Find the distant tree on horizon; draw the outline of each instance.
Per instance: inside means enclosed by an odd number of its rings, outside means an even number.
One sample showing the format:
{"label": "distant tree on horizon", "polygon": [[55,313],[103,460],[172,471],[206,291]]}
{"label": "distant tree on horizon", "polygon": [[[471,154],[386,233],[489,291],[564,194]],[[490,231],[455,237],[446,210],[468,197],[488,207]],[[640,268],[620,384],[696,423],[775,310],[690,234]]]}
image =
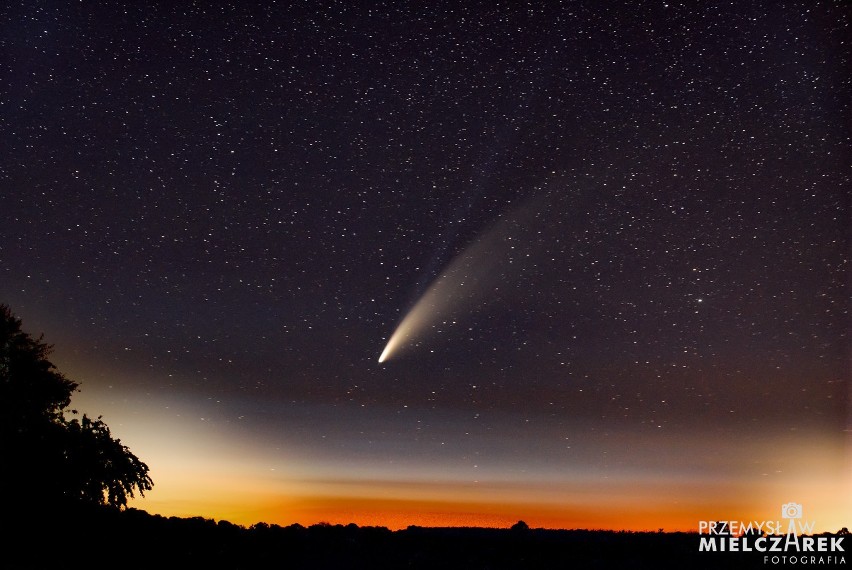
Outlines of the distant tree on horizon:
{"label": "distant tree on horizon", "polygon": [[519,532],[528,531],[529,527],[527,523],[523,520],[519,520],[518,522],[513,525],[512,524],[511,530],[514,531]]}
{"label": "distant tree on horizon", "polygon": [[106,505],[118,508],[126,507],[128,498],[152,489],[154,483],[148,474],[148,467],[117,439],[113,439],[107,426],[100,418],[92,419],[83,413],[81,418],[66,419],[65,411],[77,414],[76,410],[67,410],[78,384],[64,376],[48,359],[52,347],[24,332],[19,321],[6,304],[0,304],[0,457],[3,467],[0,471],[0,498],[6,512],[34,514],[92,505]]}

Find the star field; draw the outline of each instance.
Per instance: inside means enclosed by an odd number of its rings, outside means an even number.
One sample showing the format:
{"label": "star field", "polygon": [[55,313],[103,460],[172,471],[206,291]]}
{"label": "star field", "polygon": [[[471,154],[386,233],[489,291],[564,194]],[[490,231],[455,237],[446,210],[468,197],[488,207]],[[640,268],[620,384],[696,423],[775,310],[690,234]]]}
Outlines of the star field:
{"label": "star field", "polygon": [[[176,474],[209,460],[234,477],[223,489],[263,488],[279,499],[248,509],[195,499],[193,515],[290,522],[362,516],[333,510],[335,496],[371,500],[394,488],[401,499],[491,501],[465,486],[488,483],[520,507],[507,520],[554,501],[568,514],[542,514],[543,524],[686,528],[701,512],[682,483],[725,489],[723,505],[775,509],[776,489],[803,496],[816,484],[793,468],[810,459],[823,461],[826,495],[808,495],[815,510],[849,489],[849,70],[850,13],[840,2],[785,2],[779,5],[661,2],[506,4],[314,3],[255,6],[224,2],[166,6],[155,3],[26,3],[0,11],[0,183],[4,221],[0,229],[0,296],[35,334],[44,332],[59,369],[83,385],[74,405],[103,418],[153,470],[152,510],[184,513],[166,497],[188,493]],[[430,334],[387,363],[375,362],[396,325],[454,258],[500,223],[501,247],[486,252],[496,265],[477,301],[437,317]],[[661,510],[657,518],[622,507],[623,519],[587,519],[579,503],[622,493],[628,505],[644,495]],[[281,507],[281,496],[298,497],[327,511]],[[472,266],[461,278],[469,292],[480,277]],[[385,513],[393,522],[416,516]],[[755,488],[769,494],[758,506]]]}

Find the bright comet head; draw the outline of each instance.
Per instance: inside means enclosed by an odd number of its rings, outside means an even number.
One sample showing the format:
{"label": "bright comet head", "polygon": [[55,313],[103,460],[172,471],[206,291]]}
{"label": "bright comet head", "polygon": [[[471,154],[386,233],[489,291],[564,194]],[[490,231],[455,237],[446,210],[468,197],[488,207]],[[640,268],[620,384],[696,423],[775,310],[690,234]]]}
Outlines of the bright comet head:
{"label": "bright comet head", "polygon": [[425,322],[425,316],[427,304],[421,299],[399,324],[387,343],[379,358],[378,362],[383,363],[390,357],[391,353],[396,352],[405,341],[411,337],[413,333],[419,331]]}
{"label": "bright comet head", "polygon": [[383,363],[387,358],[389,354],[390,350],[390,344],[387,344],[380,356],[379,357],[378,361],[379,363]]}

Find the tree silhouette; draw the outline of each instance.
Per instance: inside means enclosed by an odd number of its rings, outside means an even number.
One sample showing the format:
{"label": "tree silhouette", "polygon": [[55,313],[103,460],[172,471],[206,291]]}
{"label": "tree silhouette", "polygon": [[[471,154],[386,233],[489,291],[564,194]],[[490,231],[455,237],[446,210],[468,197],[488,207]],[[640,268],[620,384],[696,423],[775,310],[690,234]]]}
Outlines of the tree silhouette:
{"label": "tree silhouette", "polygon": [[518,522],[513,525],[512,524],[511,530],[517,532],[522,532],[529,531],[529,527],[527,523],[523,520],[519,520]]}
{"label": "tree silhouette", "polygon": [[107,505],[123,508],[136,490],[142,495],[153,486],[147,466],[111,435],[107,426],[100,418],[93,420],[84,414],[80,419],[67,419],[64,413],[78,384],[66,378],[48,359],[52,347],[42,342],[42,337],[35,339],[21,329],[21,321],[14,316],[7,305],[0,305],[0,457],[3,467],[0,471],[0,498],[9,513],[34,513],[78,507],[82,505]]}

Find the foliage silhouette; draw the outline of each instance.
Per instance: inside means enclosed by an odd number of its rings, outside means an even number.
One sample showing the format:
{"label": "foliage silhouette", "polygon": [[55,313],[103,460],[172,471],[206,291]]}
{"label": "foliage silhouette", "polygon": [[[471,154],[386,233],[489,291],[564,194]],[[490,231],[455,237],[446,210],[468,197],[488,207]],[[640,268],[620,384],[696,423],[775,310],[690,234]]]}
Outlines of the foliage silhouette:
{"label": "foliage silhouette", "polygon": [[0,472],[0,495],[9,514],[36,514],[84,506],[101,505],[123,508],[136,491],[142,495],[153,486],[147,467],[118,440],[113,439],[107,426],[99,417],[93,420],[84,414],[81,418],[67,419],[64,414],[79,384],[63,376],[48,359],[52,347],[42,342],[43,336],[35,339],[21,329],[21,323],[6,305],[0,305],[0,454],[4,467]]}

